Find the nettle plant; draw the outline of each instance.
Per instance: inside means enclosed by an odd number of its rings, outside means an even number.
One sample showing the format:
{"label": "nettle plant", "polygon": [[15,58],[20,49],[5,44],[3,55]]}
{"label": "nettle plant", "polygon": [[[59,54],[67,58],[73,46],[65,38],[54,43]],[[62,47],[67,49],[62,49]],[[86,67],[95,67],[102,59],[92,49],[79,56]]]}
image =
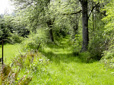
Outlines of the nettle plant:
{"label": "nettle plant", "polygon": [[39,52],[31,51],[24,54],[21,54],[19,55],[15,58],[14,59],[12,65],[13,63],[14,67],[17,67],[21,69],[25,68],[32,72],[41,71],[42,68],[46,68],[44,67],[49,64],[49,59],[48,59],[43,55]]}

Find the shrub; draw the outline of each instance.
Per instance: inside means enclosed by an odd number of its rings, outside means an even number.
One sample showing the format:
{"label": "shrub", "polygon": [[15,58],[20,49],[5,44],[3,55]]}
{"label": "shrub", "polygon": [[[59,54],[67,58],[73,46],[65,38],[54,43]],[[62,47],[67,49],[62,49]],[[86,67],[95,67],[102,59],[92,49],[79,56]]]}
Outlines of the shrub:
{"label": "shrub", "polygon": [[74,38],[72,42],[73,42],[73,53],[74,55],[78,55],[81,49],[82,43],[82,36],[80,34],[76,34],[75,36],[75,40]]}
{"label": "shrub", "polygon": [[21,43],[23,39],[23,37],[20,37],[16,32],[15,34],[11,34],[11,35],[10,39],[12,43]]}
{"label": "shrub", "polygon": [[17,56],[13,59],[13,61],[12,65],[15,67],[17,67],[21,69],[26,68],[26,70],[32,71],[33,72],[41,70],[43,67],[44,66],[49,64],[49,59],[48,59],[40,53],[38,52],[36,53],[35,51],[31,51],[24,54],[21,54]]}
{"label": "shrub", "polygon": [[25,50],[38,50],[40,48],[38,47],[44,46],[47,41],[47,37],[45,32],[40,30],[39,31],[38,29],[36,33],[32,33],[27,37],[29,38],[25,38],[27,39],[23,42],[24,47],[23,45],[24,49]]}
{"label": "shrub", "polygon": [[104,37],[103,37],[102,33],[97,31],[94,35],[94,37],[93,35],[91,39],[90,39],[88,51],[90,52],[92,58],[96,60],[100,60],[102,57],[103,51],[106,50],[107,42],[108,44],[108,39]]}
{"label": "shrub", "polygon": [[90,52],[87,51],[85,52],[80,53],[79,58],[80,58],[82,62],[89,63],[93,62],[94,60],[91,56]]}
{"label": "shrub", "polygon": [[114,38],[110,41],[109,45],[108,50],[104,51],[103,54],[104,52],[102,60],[104,62],[105,66],[112,68],[114,68]]}

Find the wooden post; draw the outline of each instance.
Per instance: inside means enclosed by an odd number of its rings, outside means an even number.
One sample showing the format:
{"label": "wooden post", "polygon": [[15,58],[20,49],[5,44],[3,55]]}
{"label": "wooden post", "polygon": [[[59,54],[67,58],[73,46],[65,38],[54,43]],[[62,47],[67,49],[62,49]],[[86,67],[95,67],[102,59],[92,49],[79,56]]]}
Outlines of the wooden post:
{"label": "wooden post", "polygon": [[3,38],[2,41],[2,66],[4,64],[3,60],[4,54],[3,55],[4,51],[3,53],[4,49],[3,44]]}

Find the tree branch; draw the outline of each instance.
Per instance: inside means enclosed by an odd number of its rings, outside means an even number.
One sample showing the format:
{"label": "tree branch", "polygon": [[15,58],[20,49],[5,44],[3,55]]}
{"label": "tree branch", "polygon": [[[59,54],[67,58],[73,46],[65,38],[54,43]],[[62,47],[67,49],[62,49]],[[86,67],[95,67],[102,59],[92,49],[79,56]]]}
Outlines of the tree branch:
{"label": "tree branch", "polygon": [[99,1],[95,6],[93,6],[88,16],[88,20],[95,7],[97,7],[99,5]]}
{"label": "tree branch", "polygon": [[81,2],[82,4],[82,0],[78,0]]}
{"label": "tree branch", "polygon": [[70,15],[77,14],[82,12],[82,10],[77,11],[79,12],[69,13],[65,13],[62,15]]}
{"label": "tree branch", "polygon": [[100,10],[96,10],[97,12],[103,14],[104,16],[108,16],[106,14],[106,11],[101,12]]}

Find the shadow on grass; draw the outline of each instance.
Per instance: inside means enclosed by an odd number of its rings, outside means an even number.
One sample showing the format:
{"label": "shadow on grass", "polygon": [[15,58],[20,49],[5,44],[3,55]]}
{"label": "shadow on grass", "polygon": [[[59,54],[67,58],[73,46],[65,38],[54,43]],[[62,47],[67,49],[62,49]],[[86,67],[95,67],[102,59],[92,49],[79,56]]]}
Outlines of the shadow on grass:
{"label": "shadow on grass", "polygon": [[48,44],[47,47],[55,49],[65,48],[69,46],[68,45],[64,45],[60,44],[61,45],[53,44]]}
{"label": "shadow on grass", "polygon": [[83,57],[81,54],[75,55],[72,53],[62,53],[56,54],[52,52],[42,52],[44,56],[45,55],[49,60],[50,58],[50,61],[52,61],[58,64],[61,62],[68,63],[74,62],[81,63],[92,63],[96,61],[94,60],[88,61],[87,58]]}
{"label": "shadow on grass", "polygon": [[47,44],[47,48],[50,48],[51,50],[47,52],[43,50],[41,51],[43,54],[44,55],[49,59],[54,62],[58,63],[63,62],[68,63],[72,62],[83,63],[92,63],[97,61],[93,59],[88,55],[90,54],[86,53],[74,53],[72,47],[72,46],[69,42],[71,41],[67,41],[69,40],[64,38],[60,41],[62,42],[58,44],[58,45],[54,43],[49,43]]}

